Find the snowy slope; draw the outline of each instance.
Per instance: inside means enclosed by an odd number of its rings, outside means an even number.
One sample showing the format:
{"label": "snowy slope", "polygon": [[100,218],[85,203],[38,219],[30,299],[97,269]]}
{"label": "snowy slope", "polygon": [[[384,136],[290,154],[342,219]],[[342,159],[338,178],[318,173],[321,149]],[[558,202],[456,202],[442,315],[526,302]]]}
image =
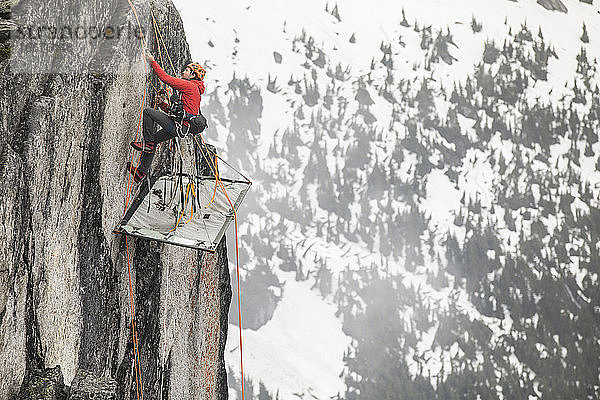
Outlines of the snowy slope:
{"label": "snowy slope", "polygon": [[[345,388],[338,376],[343,368],[342,357],[350,342],[341,330],[341,325],[335,316],[336,310],[334,306],[325,302],[311,288],[310,282],[296,282],[291,272],[283,275],[284,283],[284,295],[271,320],[257,331],[245,330],[243,338],[245,371],[256,381],[260,380],[266,383],[270,391],[274,392],[279,389],[280,398],[292,398],[294,393],[303,393],[320,398],[327,398],[337,393],[343,393]],[[239,344],[236,326],[231,326],[227,344],[229,363],[235,365],[239,363]]]}
{"label": "snowy slope", "polygon": [[[258,154],[265,159],[270,146],[292,122],[301,100],[286,82],[310,77],[310,69],[305,67],[306,55],[295,45],[304,30],[325,53],[328,65],[350,66],[350,77],[340,96],[352,96],[352,86],[357,79],[381,72],[371,70],[372,59],[381,57],[380,45],[390,42],[398,78],[413,81],[427,76],[435,87],[450,87],[473,73],[488,40],[493,40],[500,48],[510,32],[518,32],[524,24],[536,35],[539,27],[559,58],[549,61],[547,81],[538,81],[527,89],[528,99],[558,102],[569,89],[577,63],[575,58],[582,46],[587,49],[589,58],[600,56],[600,29],[598,7],[572,0],[564,0],[568,14],[544,10],[535,0],[508,1],[482,0],[475,2],[463,0],[381,1],[374,7],[365,7],[365,2],[353,1],[326,4],[316,0],[288,3],[273,0],[260,2],[236,1],[210,4],[184,0],[176,0],[176,4],[183,18],[193,57],[207,67],[207,88],[224,93],[233,76],[246,77],[261,88],[263,106]],[[312,286],[312,280],[297,282],[293,274],[277,271],[283,286],[283,296],[270,321],[256,331],[244,330],[244,364],[246,373],[254,382],[263,381],[271,393],[279,392],[281,399],[309,396],[324,400],[345,391],[341,375],[344,365],[342,358],[351,338],[344,334],[331,297],[321,298]],[[449,231],[464,241],[464,228],[453,224],[463,194],[469,199],[480,199],[483,208],[493,208],[494,190],[498,183],[486,152],[470,149],[461,168],[458,188],[440,169],[429,174],[425,187],[426,197],[418,206],[430,215],[429,227],[438,240]],[[312,226],[303,232],[295,230],[287,237],[308,272],[316,270],[315,261],[318,257],[325,260],[335,276],[354,265],[384,264],[383,257],[363,242],[351,242],[343,239],[338,243],[329,242]],[[433,32],[451,30],[454,45],[448,51],[457,60],[451,64],[439,63],[430,72],[424,69],[419,33],[412,28],[416,20],[421,28],[431,25]],[[448,291],[436,291],[426,281],[426,272],[438,268],[431,259],[423,267],[409,273],[401,262],[391,262],[393,269],[405,274],[405,284],[420,288],[428,304],[446,308]],[[393,148],[394,131],[404,131],[397,123],[390,132],[390,105],[373,92],[374,103],[371,109],[375,116],[384,116],[373,124],[382,131],[391,147],[381,149],[379,157],[386,158]],[[428,367],[434,375],[460,351],[454,346],[448,354],[429,348],[435,333],[435,328],[420,335],[418,349],[434,354]],[[486,322],[496,338],[511,329],[512,322],[509,316],[501,320],[486,317],[477,312],[464,295],[457,300],[466,315]],[[235,370],[239,369],[237,326],[230,325],[227,362]],[[489,144],[508,161],[513,156],[511,143],[496,135]],[[216,124],[215,131],[207,133],[227,154],[235,150],[225,148],[228,133],[223,125]],[[583,167],[591,184],[600,183],[600,176],[589,163]],[[467,132],[472,131],[473,120],[460,116],[461,127]],[[270,76],[282,89],[277,94],[267,91]],[[473,18],[482,23],[483,31],[475,35],[470,27]],[[443,114],[448,105],[443,99],[436,99],[436,112]],[[580,42],[584,22],[591,40],[588,45]],[[326,87],[327,78],[320,72],[316,80],[320,88]],[[518,242],[518,233],[506,230],[507,241]],[[256,232],[259,227],[243,223],[240,231]],[[406,173],[414,163],[407,157],[401,166]],[[327,213],[317,210],[316,220],[327,220]],[[300,153],[302,165],[308,164],[308,153]],[[401,26],[403,9],[410,27]],[[330,171],[336,166],[332,155],[327,161]],[[556,157],[568,149],[555,146]],[[300,132],[301,139],[312,140],[308,133]],[[336,139],[326,139],[329,148],[334,147]],[[280,188],[292,192],[299,190],[299,183],[292,188]],[[331,14],[335,5],[341,20]],[[266,163],[264,169],[278,169]],[[274,258],[273,268],[282,261]],[[282,55],[280,64],[274,53]]]}
{"label": "snowy slope", "polygon": [[[208,5],[203,2],[179,1],[175,3],[184,21],[192,54],[201,62],[206,60],[213,80],[218,83],[228,82],[234,72],[251,77],[254,82],[266,82],[268,73],[284,76],[299,72],[297,61],[305,61],[290,50],[290,41],[303,29],[325,48],[333,60],[353,67],[355,77],[367,72],[372,58],[382,41],[392,42],[407,31],[399,25],[403,8],[410,24],[416,16],[423,26],[431,25],[440,29],[451,27],[458,48],[454,54],[460,61],[461,66],[449,66],[443,71],[436,71],[441,77],[453,80],[464,78],[466,73],[472,72],[472,66],[480,57],[485,39],[492,38],[501,43],[507,34],[506,22],[515,30],[524,22],[535,32],[541,27],[547,40],[554,45],[560,60],[553,64],[551,76],[561,81],[561,71],[572,71],[575,61],[574,55],[579,49],[572,43],[579,43],[582,23],[586,24],[591,38],[600,34],[597,5],[592,6],[575,0],[565,1],[569,13],[551,12],[543,9],[533,0],[515,2],[486,0],[473,2],[467,0],[453,1],[444,0],[415,2],[405,1],[379,1],[377,7],[365,7],[363,2],[349,1],[337,5],[342,22],[325,12],[323,2],[315,0],[282,4],[274,0],[257,3],[240,1]],[[473,35],[469,25],[473,16],[484,24],[484,35]],[[414,49],[409,46],[399,51],[409,62]],[[274,50],[284,55],[282,64],[277,64],[273,57]],[[356,43],[348,42],[352,34],[356,34]],[[589,44],[589,50],[598,52],[598,47]],[[458,30],[452,25],[463,25]],[[330,2],[330,8],[337,4]]]}

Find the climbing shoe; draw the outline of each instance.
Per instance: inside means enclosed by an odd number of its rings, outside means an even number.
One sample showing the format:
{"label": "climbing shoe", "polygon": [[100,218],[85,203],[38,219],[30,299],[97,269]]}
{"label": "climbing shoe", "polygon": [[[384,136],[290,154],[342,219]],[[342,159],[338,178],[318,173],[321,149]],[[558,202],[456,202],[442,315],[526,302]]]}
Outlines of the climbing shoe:
{"label": "climbing shoe", "polygon": [[134,178],[134,182],[138,183],[143,180],[146,176],[146,174],[142,172],[137,168],[133,166],[131,162],[127,162],[127,170],[132,174]]}
{"label": "climbing shoe", "polygon": [[131,142],[131,148],[132,146],[135,150],[147,153],[153,153],[154,151],[155,143],[153,142]]}

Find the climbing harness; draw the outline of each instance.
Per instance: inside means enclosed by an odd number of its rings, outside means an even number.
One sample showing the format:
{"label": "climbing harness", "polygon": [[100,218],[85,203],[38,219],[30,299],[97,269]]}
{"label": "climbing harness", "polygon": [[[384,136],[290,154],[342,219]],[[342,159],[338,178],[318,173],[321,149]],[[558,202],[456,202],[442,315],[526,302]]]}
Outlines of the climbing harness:
{"label": "climbing harness", "polygon": [[179,138],[185,138],[189,133],[196,134],[202,133],[207,127],[207,121],[200,111],[198,115],[189,114],[183,107],[183,102],[177,93],[173,93],[170,98],[170,103],[168,107],[167,114],[175,124],[176,128],[176,133]]}

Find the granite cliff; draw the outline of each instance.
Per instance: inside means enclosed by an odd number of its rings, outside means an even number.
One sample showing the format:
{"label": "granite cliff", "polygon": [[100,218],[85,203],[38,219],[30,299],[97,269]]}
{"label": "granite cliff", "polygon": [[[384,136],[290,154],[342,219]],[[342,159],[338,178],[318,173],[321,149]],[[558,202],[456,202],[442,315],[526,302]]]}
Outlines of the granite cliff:
{"label": "granite cliff", "polygon": [[[124,32],[139,32],[150,49],[157,50],[157,40],[153,30],[152,14],[163,36],[175,70],[179,71],[190,57],[181,20],[171,1],[137,2],[99,0],[91,1],[56,1],[24,0],[2,3],[2,54],[12,56],[0,58],[0,251],[0,398],[79,399],[137,399],[131,317],[130,280],[132,290],[144,397],[149,398],[227,399],[227,385],[223,357],[231,292],[224,239],[215,255],[117,235],[112,230],[123,215],[129,180],[123,164],[131,157],[129,142],[135,137],[143,92],[148,89],[144,105],[151,105],[151,83],[140,50],[140,39],[135,35],[111,35],[113,27],[124,27]],[[75,27],[98,27],[105,40],[75,40]],[[31,45],[31,26],[51,51],[28,52],[24,46]],[[52,21],[60,21],[59,31],[71,27],[73,37],[52,36]],[[156,169],[168,169],[168,155],[165,150],[155,161]],[[43,31],[36,31],[41,21],[47,21]],[[9,31],[16,40],[7,40]]]}

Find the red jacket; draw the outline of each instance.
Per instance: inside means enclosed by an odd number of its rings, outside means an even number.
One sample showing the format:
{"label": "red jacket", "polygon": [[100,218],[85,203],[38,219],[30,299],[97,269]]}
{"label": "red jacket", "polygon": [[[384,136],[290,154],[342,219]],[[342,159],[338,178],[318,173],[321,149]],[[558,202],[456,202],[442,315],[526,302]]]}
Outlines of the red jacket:
{"label": "red jacket", "polygon": [[160,80],[180,92],[183,103],[184,110],[189,113],[195,115],[199,115],[201,96],[205,91],[204,81],[188,80],[176,78],[169,75],[162,69],[156,61],[151,62],[152,67]]}

